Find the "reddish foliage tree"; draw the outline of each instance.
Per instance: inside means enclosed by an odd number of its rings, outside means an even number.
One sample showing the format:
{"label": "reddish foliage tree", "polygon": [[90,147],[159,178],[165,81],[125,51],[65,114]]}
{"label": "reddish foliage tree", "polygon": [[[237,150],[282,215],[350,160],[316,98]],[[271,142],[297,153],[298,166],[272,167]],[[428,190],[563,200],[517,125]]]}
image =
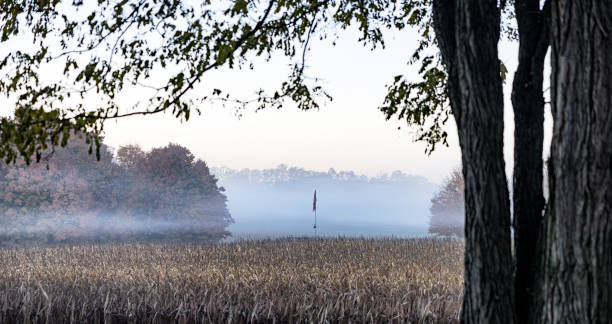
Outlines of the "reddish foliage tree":
{"label": "reddish foliage tree", "polygon": [[224,229],[233,222],[226,206],[226,198],[215,177],[211,175],[204,161],[198,160],[186,148],[173,144],[146,153],[137,146],[120,147],[115,157],[110,147],[102,146],[99,161],[88,152],[88,146],[75,141],[68,146],[53,153],[48,162],[29,166],[21,163],[0,166],[0,233],[5,240],[20,241],[26,239],[61,241],[80,239],[132,239],[153,238],[191,240],[217,240],[230,234]]}
{"label": "reddish foliage tree", "polygon": [[430,209],[431,215],[430,220],[429,233],[447,236],[453,235],[464,236],[464,181],[462,173],[460,169],[455,169],[443,183],[440,189],[431,200],[432,205]]}

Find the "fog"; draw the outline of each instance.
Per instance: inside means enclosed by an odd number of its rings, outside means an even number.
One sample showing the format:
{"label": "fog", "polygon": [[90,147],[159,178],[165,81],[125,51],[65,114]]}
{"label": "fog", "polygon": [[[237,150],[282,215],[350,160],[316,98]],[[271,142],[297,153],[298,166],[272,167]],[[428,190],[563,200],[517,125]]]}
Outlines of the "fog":
{"label": "fog", "polygon": [[27,242],[66,242],[80,240],[125,240],[158,239],[216,241],[228,235],[225,228],[233,221],[226,206],[226,198],[220,191],[205,162],[194,157],[189,150],[179,145],[172,144],[146,152],[135,146],[120,148],[116,154],[107,146],[101,147],[100,161],[88,154],[87,146],[82,143],[76,142],[64,148],[58,149],[48,163],[37,163],[27,166],[23,163],[0,166],[0,242],[18,243]]}
{"label": "fog", "polygon": [[391,174],[370,178],[350,172],[337,172],[331,168],[328,173],[310,171],[281,165],[275,169],[257,170],[235,170],[224,168],[211,168],[212,173],[219,177],[219,182],[226,190],[229,211],[236,222],[228,227],[234,239],[247,237],[314,236],[314,215],[312,211],[313,193],[317,189],[317,228],[319,236],[392,236],[405,237],[426,236],[428,228],[430,201],[437,186],[427,181],[424,177],[407,175],[398,171]]}
{"label": "fog", "polygon": [[29,215],[29,219],[24,222],[18,222],[0,227],[0,236],[5,235],[53,235],[66,232],[73,238],[100,239],[106,239],[118,236],[139,236],[144,234],[151,235],[159,234],[186,233],[200,227],[205,228],[210,225],[206,221],[198,222],[172,219],[172,215],[167,215],[167,219],[159,219],[153,220],[145,216],[137,217],[130,215],[119,216],[115,214],[92,215],[86,211],[80,211],[78,215],[67,215],[63,218],[54,215],[43,214]]}
{"label": "fog", "polygon": [[318,172],[282,165],[272,170],[211,168],[196,158],[184,147],[171,144],[145,153],[136,147],[121,148],[116,155],[105,147],[100,161],[93,161],[83,146],[72,145],[58,151],[49,164],[37,164],[27,167],[21,164],[1,167],[0,242],[64,242],[78,240],[119,240],[148,239],[209,240],[294,236],[314,236],[313,191],[317,190],[317,230],[319,236],[381,236],[416,237],[428,235],[431,201],[437,186],[421,176],[408,175],[399,171],[368,178],[350,171]]}

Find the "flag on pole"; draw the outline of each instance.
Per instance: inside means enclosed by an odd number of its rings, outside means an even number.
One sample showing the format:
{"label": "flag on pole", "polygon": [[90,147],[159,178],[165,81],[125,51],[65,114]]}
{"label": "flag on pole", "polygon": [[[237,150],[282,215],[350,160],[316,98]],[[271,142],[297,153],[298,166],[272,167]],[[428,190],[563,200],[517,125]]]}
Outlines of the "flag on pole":
{"label": "flag on pole", "polygon": [[317,199],[316,194],[316,190],[314,191],[313,206],[313,212],[317,211],[316,210]]}

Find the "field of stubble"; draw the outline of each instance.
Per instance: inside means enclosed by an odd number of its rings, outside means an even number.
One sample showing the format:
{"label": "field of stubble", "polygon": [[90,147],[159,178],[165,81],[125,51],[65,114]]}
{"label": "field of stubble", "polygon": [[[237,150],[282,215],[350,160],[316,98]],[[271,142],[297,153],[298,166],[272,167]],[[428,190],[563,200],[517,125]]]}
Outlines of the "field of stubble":
{"label": "field of stubble", "polygon": [[458,322],[463,280],[463,242],[449,240],[415,239],[293,239],[249,241],[215,245],[171,244],[131,244],[71,245],[51,247],[0,248],[0,323],[28,322],[37,323],[169,323],[267,323],[304,322],[308,323],[391,322],[437,323]]}

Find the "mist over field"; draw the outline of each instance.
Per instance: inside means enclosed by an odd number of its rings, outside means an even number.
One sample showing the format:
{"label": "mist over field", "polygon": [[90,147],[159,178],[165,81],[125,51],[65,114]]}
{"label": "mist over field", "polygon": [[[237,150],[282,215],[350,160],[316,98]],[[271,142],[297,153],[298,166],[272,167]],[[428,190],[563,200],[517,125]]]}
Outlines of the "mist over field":
{"label": "mist over field", "polygon": [[[432,198],[439,188],[421,176],[408,175],[399,171],[370,178],[350,171],[319,172],[281,165],[272,170],[209,168],[204,161],[197,159],[187,148],[174,144],[144,152],[137,146],[120,147],[116,152],[104,145],[101,161],[94,161],[84,145],[72,144],[66,148],[58,150],[48,164],[2,166],[0,170],[0,226],[0,243],[47,242],[62,242],[84,240],[122,240],[155,239],[217,241],[221,239],[259,238],[314,235],[313,192],[317,190],[317,228],[319,236],[416,237],[428,235]],[[447,201],[438,199],[445,206],[452,206]],[[448,221],[437,216],[438,221]]]}
{"label": "mist over field", "polygon": [[228,208],[235,222],[228,227],[233,238],[252,237],[274,237],[292,235],[313,235],[314,216],[312,211],[313,191],[317,189],[317,222],[319,235],[330,236],[342,235],[351,236],[386,236],[411,237],[427,235],[430,201],[437,187],[422,176],[407,175],[398,171],[393,173],[370,178],[356,174],[350,171],[341,172],[331,169],[327,172],[308,171],[301,168],[279,165],[276,169],[256,170],[251,169],[235,170],[224,168],[211,168],[211,172],[219,178],[219,184],[225,188],[225,193],[228,198]]}

